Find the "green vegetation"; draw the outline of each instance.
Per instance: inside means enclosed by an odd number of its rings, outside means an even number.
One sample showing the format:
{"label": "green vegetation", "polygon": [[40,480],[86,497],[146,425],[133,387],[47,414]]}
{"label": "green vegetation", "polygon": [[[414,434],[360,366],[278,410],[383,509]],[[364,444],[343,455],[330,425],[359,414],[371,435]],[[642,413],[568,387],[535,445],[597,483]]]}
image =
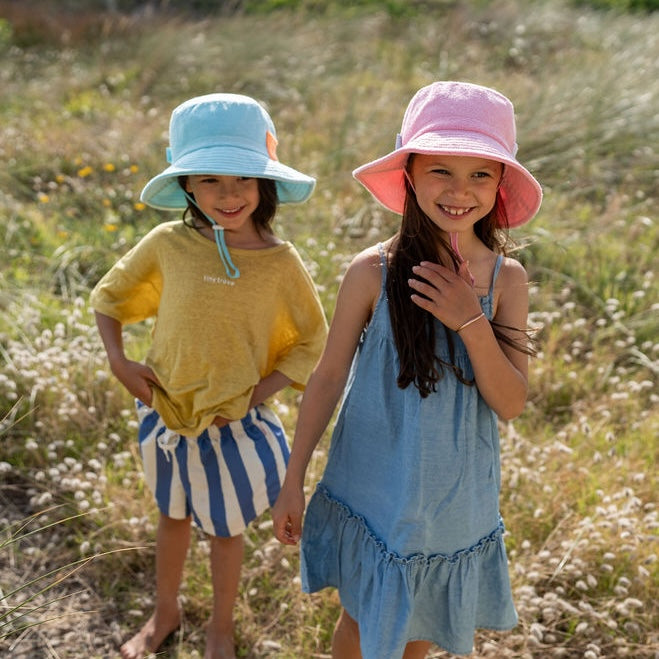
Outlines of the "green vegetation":
{"label": "green vegetation", "polygon": [[[659,649],[657,509],[658,364],[659,142],[658,15],[621,12],[635,3],[608,2],[616,11],[593,9],[594,2],[491,0],[323,3],[273,2],[225,2],[218,13],[181,15],[94,13],[90,2],[70,14],[30,10],[30,3],[0,3],[0,156],[0,363],[0,654],[16,657],[109,657],[151,611],[155,509],[141,479],[132,402],[109,373],[87,302],[89,290],[115,259],[156,223],[173,216],[142,207],[137,198],[144,183],[163,167],[168,120],[172,108],[190,96],[218,90],[249,94],[267,103],[278,128],[281,160],[318,177],[317,192],[306,205],[282,208],[277,223],[280,235],[295,241],[318,284],[328,317],[332,314],[337,285],[352,254],[394,231],[397,218],[383,210],[351,178],[351,169],[391,149],[409,96],[435,79],[463,79],[496,87],[515,101],[520,156],[545,187],[545,202],[535,221],[512,233],[531,278],[531,317],[541,353],[531,363],[529,403],[521,418],[502,426],[502,503],[520,626],[509,634],[479,633],[475,657],[655,657]],[[309,596],[300,593],[297,552],[273,540],[267,514],[247,532],[248,553],[237,611],[240,657],[326,658],[339,601],[331,591]],[[166,656],[200,657],[210,599],[204,538],[192,544],[183,593],[186,620],[165,648]],[[292,432],[299,398],[289,390],[272,404]],[[136,357],[143,354],[150,327],[128,327],[125,340]],[[328,443],[326,438],[314,457],[308,480],[309,493],[322,470]]]}

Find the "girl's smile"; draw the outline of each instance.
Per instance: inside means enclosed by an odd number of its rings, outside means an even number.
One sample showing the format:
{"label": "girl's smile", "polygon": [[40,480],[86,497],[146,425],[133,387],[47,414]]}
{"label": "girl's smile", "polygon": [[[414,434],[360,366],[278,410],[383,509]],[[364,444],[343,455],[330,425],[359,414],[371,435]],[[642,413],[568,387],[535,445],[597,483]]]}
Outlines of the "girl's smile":
{"label": "girl's smile", "polygon": [[230,217],[232,217],[236,215],[239,215],[245,207],[244,205],[234,208],[228,209],[217,209],[220,214]]}
{"label": "girl's smile", "polygon": [[455,218],[460,218],[473,210],[473,207],[461,208],[452,207],[441,204],[439,204],[439,208],[444,212],[449,215]]}

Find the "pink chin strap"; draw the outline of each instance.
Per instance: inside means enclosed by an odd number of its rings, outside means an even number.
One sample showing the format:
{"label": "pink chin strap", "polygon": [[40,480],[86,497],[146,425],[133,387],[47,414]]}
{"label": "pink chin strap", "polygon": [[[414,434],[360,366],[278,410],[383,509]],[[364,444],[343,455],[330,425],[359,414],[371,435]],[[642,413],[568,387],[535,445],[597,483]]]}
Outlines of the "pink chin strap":
{"label": "pink chin strap", "polygon": [[[458,232],[450,232],[450,241],[451,247],[457,257],[460,264],[466,263],[461,254],[459,250],[458,243]],[[472,287],[474,286],[475,280],[467,265],[467,272],[469,276]]]}

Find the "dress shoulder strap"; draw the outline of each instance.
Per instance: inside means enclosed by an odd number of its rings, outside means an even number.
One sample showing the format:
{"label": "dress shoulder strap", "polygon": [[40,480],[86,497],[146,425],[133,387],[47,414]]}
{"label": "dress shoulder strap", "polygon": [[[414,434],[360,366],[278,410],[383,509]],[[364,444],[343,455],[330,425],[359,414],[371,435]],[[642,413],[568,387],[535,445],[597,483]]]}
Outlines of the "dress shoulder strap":
{"label": "dress shoulder strap", "polygon": [[499,254],[496,260],[489,291],[487,296],[492,296],[494,289],[495,283],[499,273],[504,258],[503,255]]}
{"label": "dress shoulder strap", "polygon": [[380,258],[381,270],[381,287],[383,291],[386,286],[387,264],[387,260],[385,251],[382,243],[378,243],[377,245]]}

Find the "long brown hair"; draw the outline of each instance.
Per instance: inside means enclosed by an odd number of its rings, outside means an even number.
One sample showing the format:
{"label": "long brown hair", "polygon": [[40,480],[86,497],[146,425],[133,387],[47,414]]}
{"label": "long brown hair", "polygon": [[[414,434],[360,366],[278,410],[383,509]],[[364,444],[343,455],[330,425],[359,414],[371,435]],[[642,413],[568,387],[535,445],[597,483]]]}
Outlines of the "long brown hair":
{"label": "long brown hair", "polygon": [[[400,361],[400,369],[397,379],[398,386],[403,389],[414,383],[423,398],[436,390],[436,386],[447,368],[463,383],[469,385],[473,384],[455,364],[454,356],[455,348],[451,332],[442,324],[441,329],[446,335],[450,361],[446,362],[435,354],[436,325],[434,316],[418,306],[411,300],[408,280],[412,273],[412,267],[424,260],[437,261],[448,267],[458,268],[459,259],[451,247],[441,235],[439,229],[420,208],[411,185],[406,177],[406,200],[400,228],[390,245],[387,272],[386,290],[394,340]],[[497,200],[493,209],[473,226],[475,234],[492,251],[505,255],[508,238],[505,210],[497,193]],[[492,322],[494,332],[497,339],[527,354],[533,354],[526,331],[520,330],[524,335],[524,341],[515,341]]]}

